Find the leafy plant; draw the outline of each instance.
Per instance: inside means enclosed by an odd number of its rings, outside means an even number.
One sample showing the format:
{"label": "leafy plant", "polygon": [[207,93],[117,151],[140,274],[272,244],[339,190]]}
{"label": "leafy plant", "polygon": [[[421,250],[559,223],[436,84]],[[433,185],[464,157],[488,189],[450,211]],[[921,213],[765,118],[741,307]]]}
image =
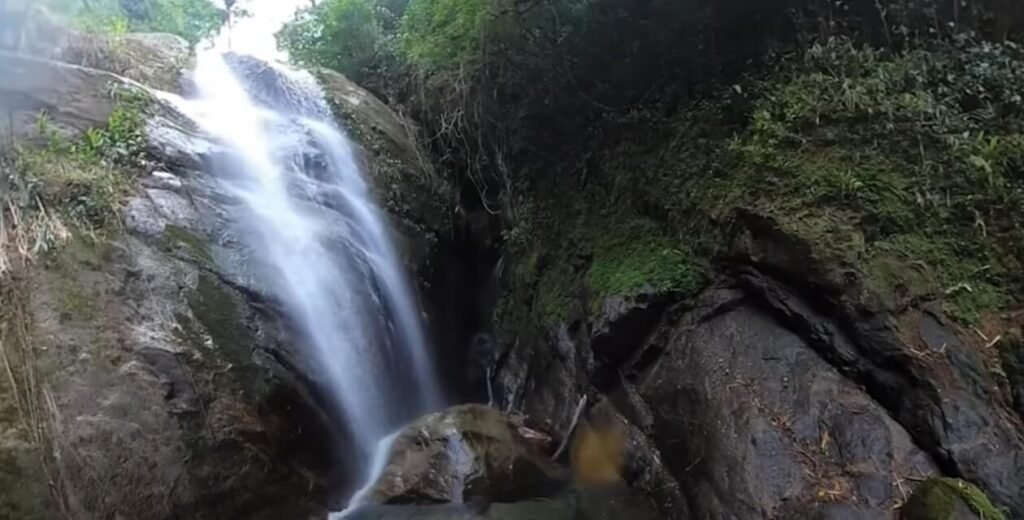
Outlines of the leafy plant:
{"label": "leafy plant", "polygon": [[342,72],[357,81],[363,79],[368,71],[381,59],[386,59],[387,50],[377,13],[370,0],[328,0],[299,11],[293,20],[286,24],[276,35],[279,46],[286,50],[294,61],[308,66],[329,68]]}

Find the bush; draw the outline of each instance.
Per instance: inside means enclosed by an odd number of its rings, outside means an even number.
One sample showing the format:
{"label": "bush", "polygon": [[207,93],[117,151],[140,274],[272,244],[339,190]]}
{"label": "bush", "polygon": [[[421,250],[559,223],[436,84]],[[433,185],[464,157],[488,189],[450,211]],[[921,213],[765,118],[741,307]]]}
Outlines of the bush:
{"label": "bush", "polygon": [[324,67],[338,71],[359,82],[379,60],[385,59],[388,51],[377,13],[367,0],[328,0],[311,7],[303,9],[275,35],[279,46],[288,52],[293,61],[309,67]]}
{"label": "bush", "polygon": [[79,28],[88,32],[119,35],[129,32],[160,32],[178,35],[194,45],[214,35],[226,20],[226,13],[212,4],[209,0],[91,0],[87,2],[80,0],[47,0],[49,6],[59,13],[68,14]]}
{"label": "bush", "polygon": [[426,72],[448,72],[476,68],[485,59],[488,47],[498,45],[511,29],[513,5],[501,0],[412,0],[401,22],[401,40],[400,47],[403,55],[416,69]]}

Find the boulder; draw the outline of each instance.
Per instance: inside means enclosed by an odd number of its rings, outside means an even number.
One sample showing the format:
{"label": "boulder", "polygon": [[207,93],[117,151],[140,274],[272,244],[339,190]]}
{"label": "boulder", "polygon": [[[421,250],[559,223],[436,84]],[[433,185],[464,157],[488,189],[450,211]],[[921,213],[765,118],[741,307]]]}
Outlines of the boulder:
{"label": "boulder", "polygon": [[128,87],[133,84],[129,81],[110,73],[20,54],[0,51],[0,73],[5,79],[0,85],[0,110],[7,116],[1,124],[13,122],[13,136],[30,139],[40,136],[41,125],[65,137],[73,137],[95,127],[104,127],[115,107],[115,100],[111,93],[118,86]]}
{"label": "boulder", "polygon": [[182,90],[182,75],[192,61],[191,49],[188,43],[179,36],[162,33],[131,33],[121,36],[77,34],[69,39],[50,57],[63,62],[113,73],[133,80],[152,88],[176,93]]}
{"label": "boulder", "polygon": [[[646,302],[621,296],[581,302],[560,325],[544,330],[526,320],[501,324],[507,342],[495,377],[507,407],[523,410],[556,431],[564,431],[569,410],[584,394],[605,414],[621,415],[629,424],[631,460],[645,461],[640,468],[627,466],[625,481],[654,499],[663,518],[891,518],[923,479],[946,475],[972,482],[1015,518],[1024,510],[1024,427],[1014,407],[1020,408],[1021,354],[1013,329],[1006,331],[998,347],[981,342],[943,315],[938,306],[918,299],[883,304],[843,291],[841,270],[820,255],[815,245],[778,227],[772,220],[740,211],[732,221],[732,241],[719,259],[716,285],[699,296]],[[533,302],[534,296],[518,288],[509,301]]]}
{"label": "boulder", "polygon": [[404,504],[459,503],[489,504],[493,502],[510,502],[554,495],[565,488],[566,474],[546,458],[540,449],[551,439],[526,425],[524,417],[506,415],[494,409],[479,405],[463,405],[423,417],[396,435],[387,452],[384,468],[371,486],[360,494],[360,500],[369,503],[389,505]]}
{"label": "boulder", "polygon": [[[326,515],[328,468],[344,467],[333,448],[345,441],[313,392],[317,386],[280,312],[241,280],[252,280],[226,218],[232,200],[222,195],[216,183],[196,170],[217,147],[154,97],[148,137],[153,160],[167,170],[112,172],[118,175],[139,175],[124,205],[124,225],[95,235],[75,234],[67,244],[32,265],[21,266],[0,281],[0,343],[15,375],[0,382],[0,483],[19,482],[0,488],[0,518],[306,518]],[[23,109],[53,111],[53,122],[77,130],[103,125],[114,105],[108,95],[111,85],[136,86],[133,82],[108,73],[24,55],[0,54],[5,72],[19,72],[0,86]]]}
{"label": "boulder", "polygon": [[0,14],[6,20],[0,23],[0,34],[7,32],[16,35],[7,45],[0,45],[0,50],[10,51],[43,59],[48,59],[111,73],[137,81],[152,88],[175,92],[180,91],[182,73],[188,66],[191,60],[191,48],[185,40],[176,35],[157,33],[132,33],[114,36],[83,33],[73,29],[52,15],[47,8],[37,5],[27,9],[5,4],[6,11]]}

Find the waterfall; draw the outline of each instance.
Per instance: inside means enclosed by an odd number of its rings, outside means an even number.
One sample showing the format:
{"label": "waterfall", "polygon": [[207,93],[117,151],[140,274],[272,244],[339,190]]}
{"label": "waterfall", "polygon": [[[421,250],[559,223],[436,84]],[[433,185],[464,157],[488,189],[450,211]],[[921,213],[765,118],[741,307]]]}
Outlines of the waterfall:
{"label": "waterfall", "polygon": [[355,454],[365,472],[379,442],[408,421],[441,405],[440,389],[433,372],[415,296],[382,216],[360,171],[352,145],[332,119],[322,92],[311,76],[246,56],[200,53],[192,79],[196,94],[177,103],[203,129],[222,141],[228,151],[209,168],[226,195],[236,202],[230,206],[233,235],[249,254],[245,261],[254,285],[283,308],[316,372],[312,377],[324,387],[336,414],[344,420],[355,445],[343,447]]}

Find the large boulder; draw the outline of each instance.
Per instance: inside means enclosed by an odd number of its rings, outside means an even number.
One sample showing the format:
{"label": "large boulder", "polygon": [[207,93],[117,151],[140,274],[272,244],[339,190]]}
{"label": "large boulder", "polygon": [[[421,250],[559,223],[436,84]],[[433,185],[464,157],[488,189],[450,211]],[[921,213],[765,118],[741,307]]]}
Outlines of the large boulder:
{"label": "large boulder", "polygon": [[191,62],[191,48],[185,40],[176,35],[155,33],[131,33],[119,35],[88,34],[75,30],[57,18],[42,6],[21,7],[4,3],[0,9],[7,9],[0,13],[0,35],[9,34],[8,40],[0,39],[0,50],[28,55],[43,59],[50,59],[120,75],[160,90],[179,91],[182,72]]}
{"label": "large boulder", "polygon": [[104,128],[117,103],[112,93],[118,86],[133,85],[130,81],[110,73],[26,55],[0,51],[0,73],[5,79],[0,84],[0,109],[5,115],[0,127],[21,139],[32,139],[51,131],[68,138],[76,136],[91,128]]}
{"label": "large boulder", "polygon": [[[600,403],[591,411],[624,416],[631,426],[630,460],[644,460],[642,467],[626,467],[625,480],[663,506],[663,518],[893,518],[895,507],[907,501],[921,480],[946,474],[974,483],[1013,516],[1023,510],[1024,428],[1012,409],[1019,380],[1017,342],[1003,337],[999,348],[975,341],[933,305],[922,303],[880,309],[838,295],[810,245],[773,227],[770,221],[738,216],[728,267],[717,274],[717,285],[699,296],[653,306],[625,298],[607,300],[604,305],[583,305],[563,323],[543,331],[516,325],[496,377],[507,405],[551,424],[551,431],[564,431],[572,406],[583,396]],[[1001,353],[1003,370],[994,361]]]}
{"label": "large boulder", "polygon": [[[134,176],[128,199],[124,201],[123,225],[88,233],[73,232],[66,243],[47,254],[37,251],[36,261],[0,274],[0,344],[11,369],[0,385],[0,485],[0,501],[0,518],[311,518],[325,515],[328,468],[342,467],[331,448],[343,438],[313,392],[316,386],[277,308],[239,280],[246,280],[245,254],[232,239],[226,219],[231,203],[212,179],[196,170],[218,147],[154,97],[148,129],[151,166],[139,172],[102,164],[114,176]],[[0,84],[0,99],[13,100],[19,110],[52,112],[50,122],[75,132],[104,125],[114,107],[110,87],[142,88],[120,76],[58,62],[8,53],[0,55],[0,66],[11,79]],[[66,232],[75,228],[71,222],[50,229]]]}
{"label": "large boulder", "polygon": [[582,520],[652,520],[659,517],[650,501],[626,487],[620,478],[622,451],[627,440],[611,422],[595,428],[582,424],[572,446],[572,474],[547,459],[553,448],[550,437],[532,428],[523,416],[505,413],[480,405],[462,405],[421,418],[389,441],[381,469],[369,486],[357,494],[348,510],[332,517],[348,520],[435,518],[477,520],[493,519]]}
{"label": "large boulder", "polygon": [[527,426],[523,417],[506,415],[497,410],[482,405],[464,405],[423,417],[406,428],[395,437],[388,450],[383,470],[369,489],[362,493],[359,499],[369,503],[386,504],[475,503],[509,502],[553,495],[564,488],[567,476],[542,453],[545,435]]}

